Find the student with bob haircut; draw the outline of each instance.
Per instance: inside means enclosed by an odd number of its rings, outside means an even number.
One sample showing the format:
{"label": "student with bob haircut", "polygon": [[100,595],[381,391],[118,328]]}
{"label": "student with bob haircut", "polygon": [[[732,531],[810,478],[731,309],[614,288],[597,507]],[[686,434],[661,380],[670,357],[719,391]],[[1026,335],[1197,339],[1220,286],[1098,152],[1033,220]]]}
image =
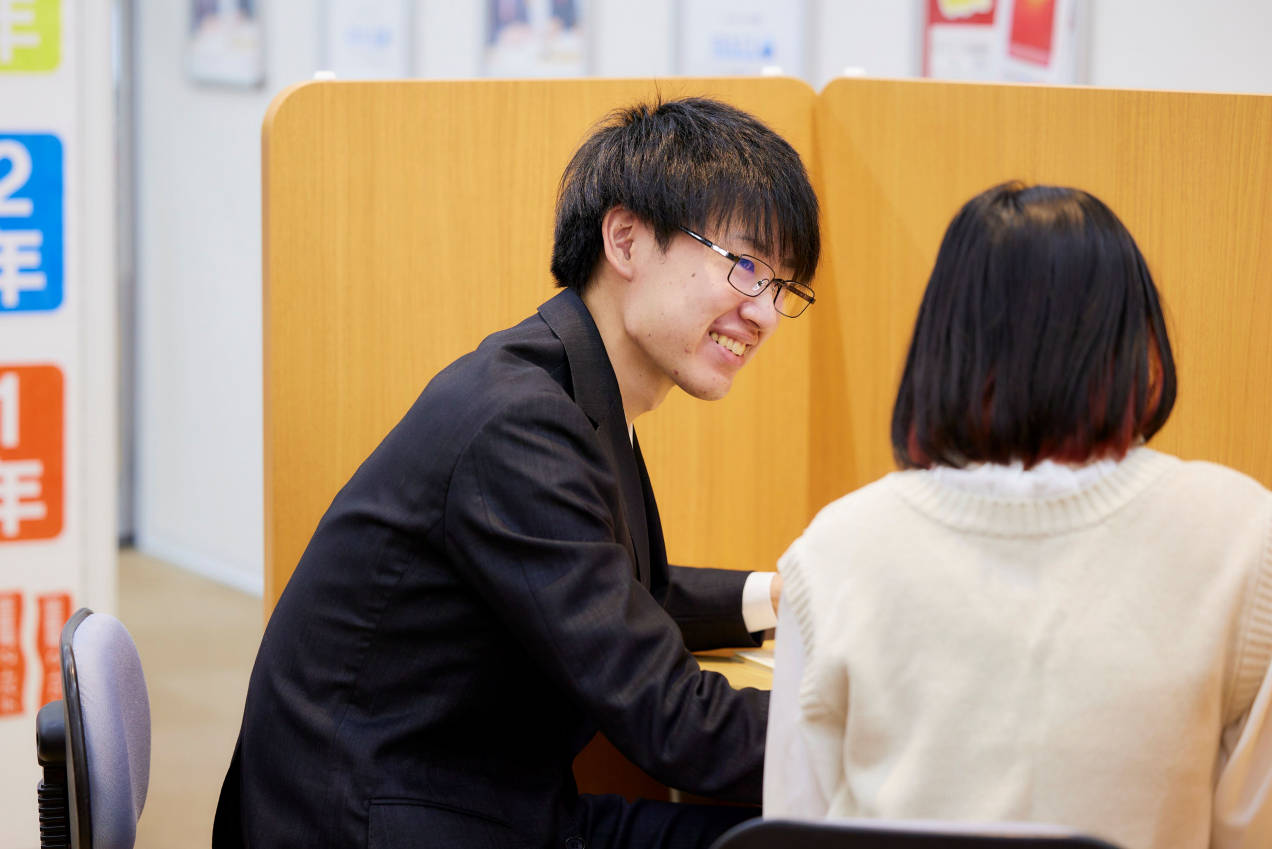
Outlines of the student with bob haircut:
{"label": "student with bob haircut", "polygon": [[1218,464],[1183,461],[1143,445],[1166,422],[1176,395],[1176,374],[1157,290],[1131,235],[1108,207],[1085,191],[1011,182],[991,188],[967,202],[945,233],[918,315],[894,410],[891,441],[901,469],[826,506],[779,562],[784,583],[765,772],[765,817],[865,817],[1057,824],[1137,849],[1272,846],[1272,735],[1267,722],[1272,701],[1272,494],[1256,481]]}

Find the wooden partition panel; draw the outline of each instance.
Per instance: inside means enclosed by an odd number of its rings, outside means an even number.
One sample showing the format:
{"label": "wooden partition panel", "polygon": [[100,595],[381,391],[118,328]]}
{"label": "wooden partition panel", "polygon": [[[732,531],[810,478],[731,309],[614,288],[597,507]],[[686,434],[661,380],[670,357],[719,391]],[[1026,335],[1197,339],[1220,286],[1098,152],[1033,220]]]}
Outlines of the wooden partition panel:
{"label": "wooden partition panel", "polygon": [[[642,100],[704,94],[734,103],[766,120],[808,159],[812,149],[812,90],[796,79],[626,80],[310,83],[286,90],[266,115],[263,138],[266,578],[265,603],[269,612],[330,499],[438,370],[488,335],[529,315],[555,291],[549,270],[555,195],[563,168],[592,125],[608,111]],[[808,421],[811,327],[802,321],[783,328],[740,376],[727,400],[709,405],[673,392],[661,409],[637,423],[674,562],[752,569],[773,568],[776,558],[807,521],[810,459],[806,431],[789,423]],[[780,462],[773,460],[774,434],[783,434]]]}
{"label": "wooden partition panel", "polygon": [[815,120],[827,265],[821,274],[814,328],[811,502],[814,508],[893,469],[889,436],[891,410],[915,315],[945,227],[962,203],[985,188],[1008,179],[1082,187],[1101,198],[1121,217],[1143,251],[1163,297],[1178,369],[1179,393],[1174,414],[1151,445],[1187,458],[1209,459],[1235,467],[1272,486],[1272,279],[1272,97],[847,79],[832,82],[818,98]]}
{"label": "wooden partition panel", "polygon": [[[782,328],[721,403],[703,404],[673,392],[661,409],[638,423],[673,561],[740,568],[769,568],[822,504],[892,469],[888,428],[893,397],[915,312],[946,223],[966,198],[1010,178],[1080,186],[1102,198],[1123,218],[1148,258],[1166,303],[1181,383],[1176,412],[1154,445],[1184,456],[1223,461],[1272,486],[1272,444],[1265,435],[1272,398],[1272,97],[859,80],[836,80],[819,97],[798,80],[753,79],[314,83],[287,90],[271,106],[264,128],[266,611],[271,609],[330,499],[436,371],[489,334],[528,315],[554,291],[548,269],[555,193],[561,169],[594,122],[610,109],[657,96],[708,95],[737,104],[766,120],[804,155],[822,199],[824,259],[814,311]],[[613,775],[615,756],[593,748],[589,770],[609,783],[588,788],[659,795],[656,785]]]}

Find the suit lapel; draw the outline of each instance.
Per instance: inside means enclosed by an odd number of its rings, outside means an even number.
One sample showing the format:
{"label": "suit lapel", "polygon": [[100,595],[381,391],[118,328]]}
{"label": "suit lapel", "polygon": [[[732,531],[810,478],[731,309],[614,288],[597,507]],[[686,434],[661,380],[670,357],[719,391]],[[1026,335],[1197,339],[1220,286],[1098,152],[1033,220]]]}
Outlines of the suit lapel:
{"label": "suit lapel", "polygon": [[647,589],[650,585],[649,533],[639,472],[632,442],[628,438],[625,416],[617,422],[620,427],[610,427],[610,446],[619,478],[620,492],[632,544],[637,556],[636,573],[638,579]]}
{"label": "suit lapel", "polygon": [[648,531],[650,566],[654,575],[665,575],[667,564],[667,556],[660,518],[652,487],[642,455],[638,437],[633,433],[633,446],[636,465],[640,482],[642,499]]}
{"label": "suit lapel", "polygon": [[629,437],[618,384],[602,340],[587,308],[573,290],[567,289],[539,307],[539,313],[563,345],[569,365],[575,401],[596,427],[599,439],[609,458],[617,479],[618,493],[623,515],[619,518],[626,528],[615,529],[620,534],[626,532],[629,538],[626,542],[635,556],[635,575],[644,586],[650,587],[650,542],[641,472],[638,463],[636,450]]}

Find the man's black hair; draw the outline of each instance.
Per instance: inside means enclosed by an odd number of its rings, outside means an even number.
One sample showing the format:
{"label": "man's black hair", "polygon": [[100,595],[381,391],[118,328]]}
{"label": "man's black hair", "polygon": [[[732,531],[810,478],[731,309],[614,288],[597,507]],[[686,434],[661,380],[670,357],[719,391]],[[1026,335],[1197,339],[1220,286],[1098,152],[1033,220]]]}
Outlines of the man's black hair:
{"label": "man's black hair", "polygon": [[702,233],[728,226],[743,229],[757,251],[789,267],[796,281],[811,282],[820,254],[817,199],[798,154],[785,140],[752,116],[732,106],[707,98],[687,98],[658,103],[637,105],[611,113],[576,152],[563,173],[558,197],[551,270],[559,286],[584,291],[603,253],[601,222],[608,210],[621,205],[652,227],[659,247],[665,251],[680,226]]}
{"label": "man's black hair", "polygon": [[1105,457],[1121,458],[1137,440],[1147,440],[1166,423],[1176,396],[1176,373],[1159,296],[1143,257],[1126,227],[1102,201],[1078,189],[1008,182],[994,187],[968,201],[948,226],[919,311],[893,413],[891,435],[895,457],[902,468],[1022,461],[1027,468],[1046,458],[1075,464]]}

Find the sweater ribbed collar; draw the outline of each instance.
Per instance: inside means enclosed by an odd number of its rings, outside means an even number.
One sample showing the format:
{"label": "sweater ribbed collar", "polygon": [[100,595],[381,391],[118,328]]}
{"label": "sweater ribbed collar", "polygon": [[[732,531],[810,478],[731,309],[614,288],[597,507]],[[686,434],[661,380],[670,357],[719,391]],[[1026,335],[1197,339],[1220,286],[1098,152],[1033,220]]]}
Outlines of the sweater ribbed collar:
{"label": "sweater ribbed collar", "polygon": [[1065,532],[1101,522],[1126,505],[1181,462],[1176,458],[1141,447],[1132,450],[1109,471],[1073,492],[1060,495],[1003,497],[952,486],[928,470],[909,470],[890,474],[885,479],[901,498],[915,509],[942,524],[958,530],[1000,536],[1039,536]]}

